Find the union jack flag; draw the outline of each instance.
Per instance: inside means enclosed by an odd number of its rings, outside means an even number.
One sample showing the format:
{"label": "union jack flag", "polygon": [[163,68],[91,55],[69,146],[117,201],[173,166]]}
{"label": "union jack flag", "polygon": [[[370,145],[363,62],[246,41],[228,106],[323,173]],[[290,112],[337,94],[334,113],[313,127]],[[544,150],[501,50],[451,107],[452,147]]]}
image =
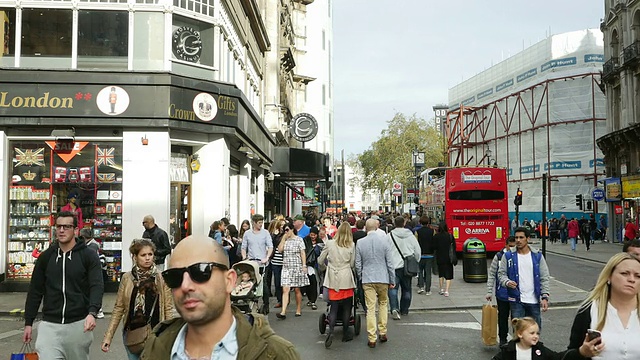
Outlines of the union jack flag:
{"label": "union jack flag", "polygon": [[44,148],[33,149],[29,149],[23,150],[18,148],[14,148],[16,154],[15,158],[16,162],[15,167],[22,165],[29,165],[44,166]]}
{"label": "union jack flag", "polygon": [[98,180],[99,182],[104,183],[110,183],[115,181],[115,173],[99,173],[97,174]]}
{"label": "union jack flag", "polygon": [[112,148],[104,148],[106,149],[97,148],[97,165],[115,166],[116,165],[114,159],[115,147],[110,147]]}

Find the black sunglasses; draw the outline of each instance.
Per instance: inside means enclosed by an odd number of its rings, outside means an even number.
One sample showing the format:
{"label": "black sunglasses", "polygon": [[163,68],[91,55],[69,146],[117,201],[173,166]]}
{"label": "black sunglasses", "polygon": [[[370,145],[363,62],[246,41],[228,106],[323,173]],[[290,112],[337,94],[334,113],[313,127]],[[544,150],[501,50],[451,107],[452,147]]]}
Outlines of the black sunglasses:
{"label": "black sunglasses", "polygon": [[215,267],[224,271],[230,270],[229,267],[223,264],[212,262],[202,262],[200,263],[196,263],[187,267],[169,269],[162,272],[163,279],[168,287],[172,289],[180,287],[183,281],[183,274],[187,271],[192,281],[198,283],[206,283],[211,277],[212,272]]}

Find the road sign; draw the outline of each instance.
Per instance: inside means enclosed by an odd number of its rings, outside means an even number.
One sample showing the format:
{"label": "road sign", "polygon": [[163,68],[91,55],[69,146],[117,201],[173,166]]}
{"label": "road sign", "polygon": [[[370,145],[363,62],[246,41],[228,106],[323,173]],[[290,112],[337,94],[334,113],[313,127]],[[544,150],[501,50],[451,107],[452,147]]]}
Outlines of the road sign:
{"label": "road sign", "polygon": [[393,196],[401,196],[402,194],[402,184],[397,182],[393,184],[392,193]]}
{"label": "road sign", "polygon": [[603,189],[599,188],[596,187],[591,190],[591,195],[593,200],[600,201],[604,200],[605,196],[605,193]]}

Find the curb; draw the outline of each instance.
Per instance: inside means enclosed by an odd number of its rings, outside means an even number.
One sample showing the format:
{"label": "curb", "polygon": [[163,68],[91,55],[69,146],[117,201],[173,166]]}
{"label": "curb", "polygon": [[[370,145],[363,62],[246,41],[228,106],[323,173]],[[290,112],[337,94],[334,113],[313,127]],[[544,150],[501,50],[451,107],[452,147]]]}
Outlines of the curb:
{"label": "curb", "polygon": [[555,255],[563,256],[576,259],[585,260],[598,263],[603,264],[603,265],[607,263],[607,261],[604,261],[587,257],[587,256],[567,254],[562,252],[557,252],[552,250],[546,249],[546,252],[551,253]]}
{"label": "curb", "polygon": [[[460,306],[446,306],[434,308],[410,308],[409,311],[418,311],[422,312],[433,311],[441,311],[464,310],[481,310],[484,304],[480,305]],[[569,301],[564,301],[550,302],[550,306],[568,306],[577,305],[581,304],[584,300],[573,300]]]}

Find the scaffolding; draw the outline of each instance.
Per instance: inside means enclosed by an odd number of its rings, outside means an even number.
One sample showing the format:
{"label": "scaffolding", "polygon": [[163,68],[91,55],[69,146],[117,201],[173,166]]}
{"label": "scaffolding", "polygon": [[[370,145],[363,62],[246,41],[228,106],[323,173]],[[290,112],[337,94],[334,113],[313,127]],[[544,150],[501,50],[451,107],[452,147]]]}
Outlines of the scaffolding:
{"label": "scaffolding", "polygon": [[[489,165],[507,168],[510,194],[515,194],[517,187],[524,191],[525,200],[520,208],[522,218],[540,220],[542,205],[542,174],[547,172],[549,180],[546,199],[550,217],[559,217],[562,213],[569,217],[580,217],[584,215],[575,204],[575,195],[583,194],[590,199],[590,191],[604,175],[604,162],[603,157],[594,140],[604,134],[606,105],[604,95],[599,88],[600,72],[590,71],[584,73],[547,79],[480,106],[461,106],[448,112],[446,126],[449,166]],[[511,203],[510,212],[515,210]]]}

